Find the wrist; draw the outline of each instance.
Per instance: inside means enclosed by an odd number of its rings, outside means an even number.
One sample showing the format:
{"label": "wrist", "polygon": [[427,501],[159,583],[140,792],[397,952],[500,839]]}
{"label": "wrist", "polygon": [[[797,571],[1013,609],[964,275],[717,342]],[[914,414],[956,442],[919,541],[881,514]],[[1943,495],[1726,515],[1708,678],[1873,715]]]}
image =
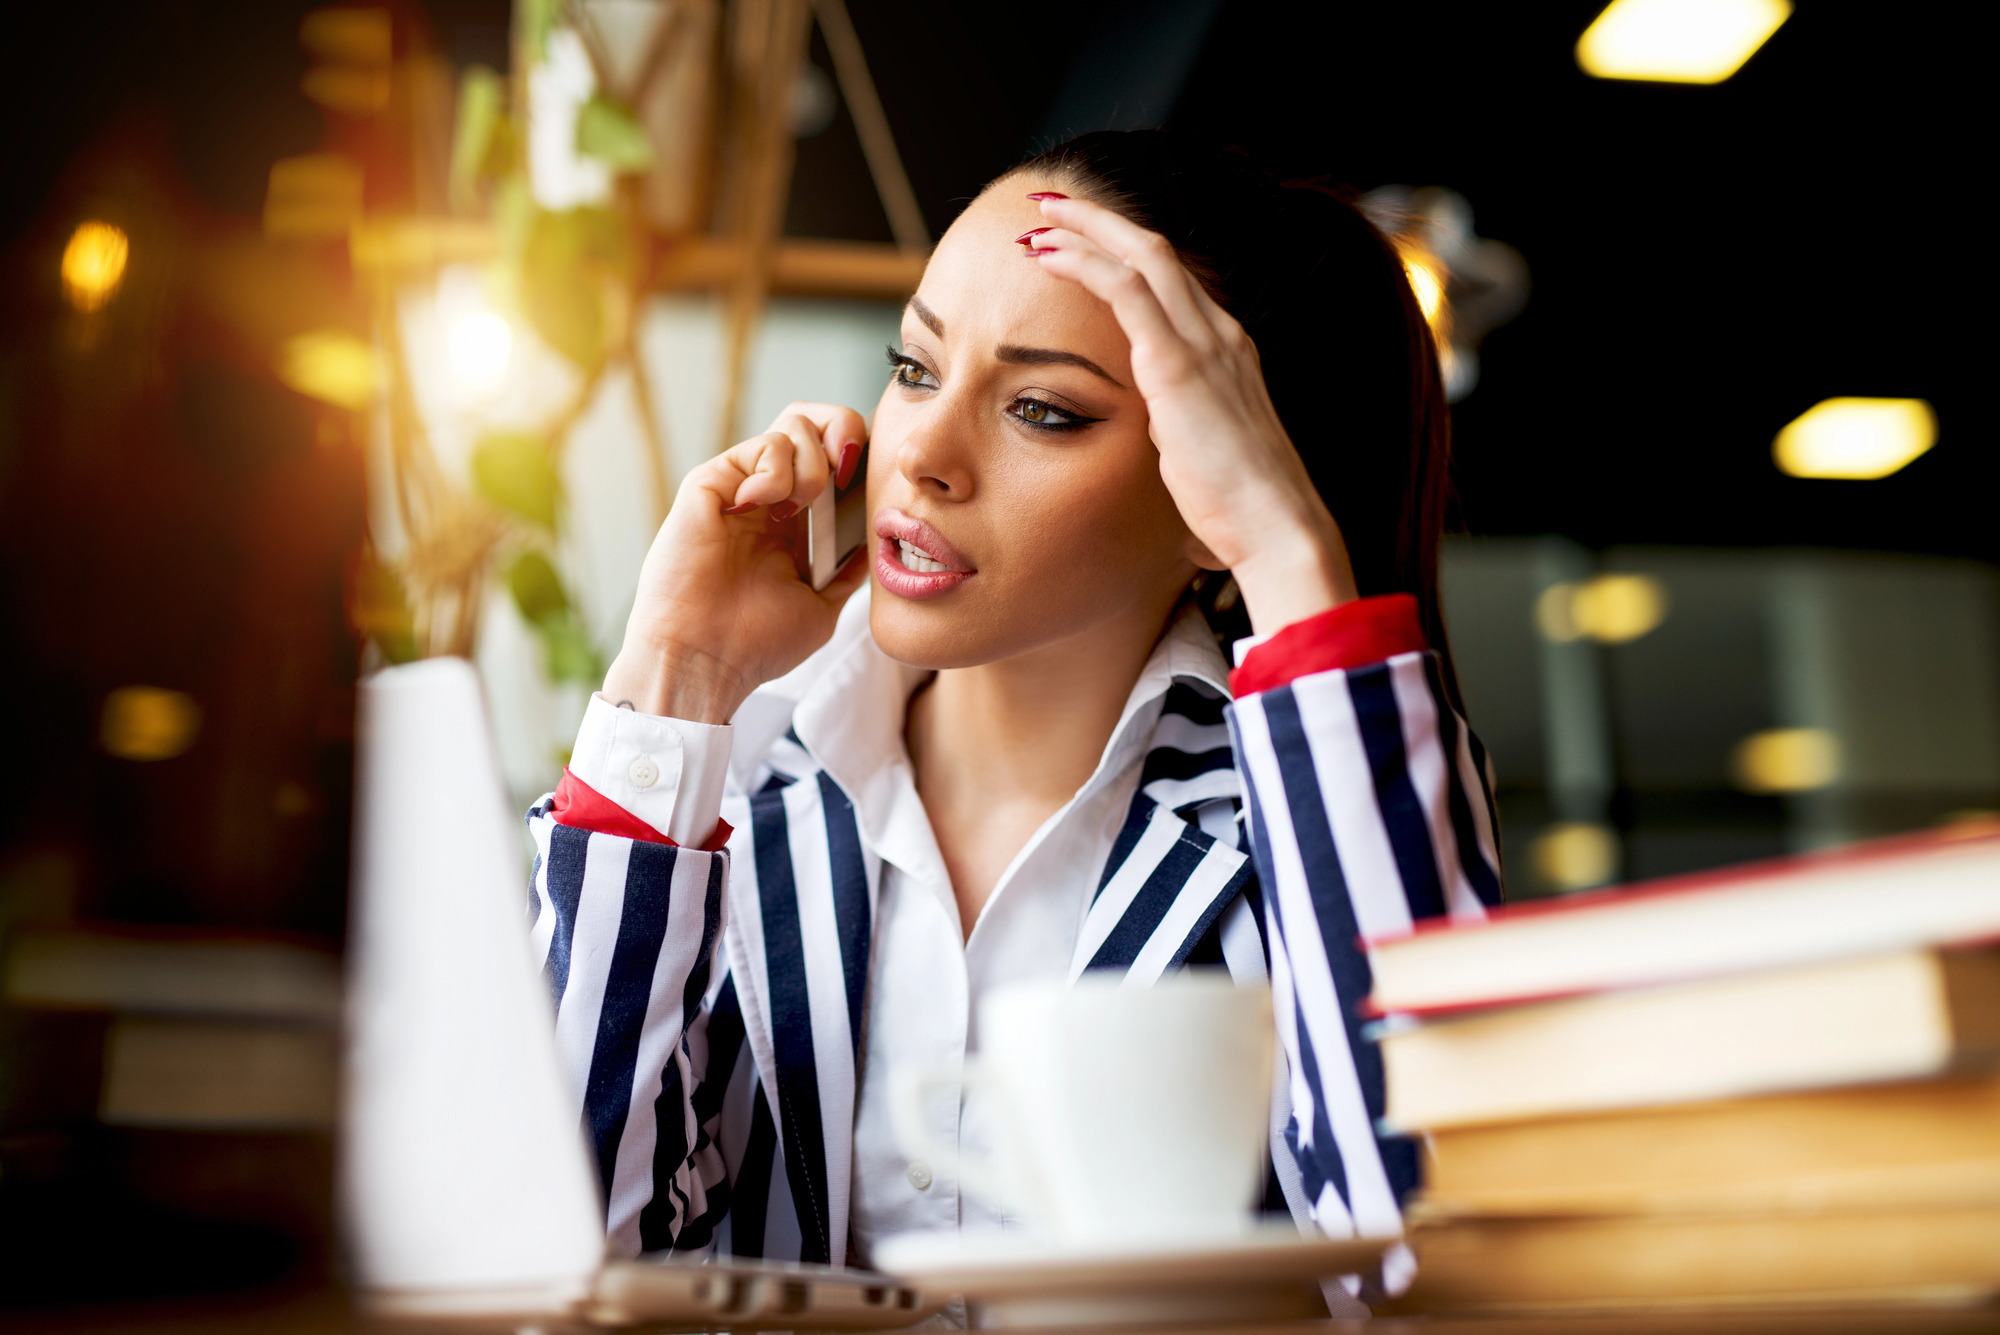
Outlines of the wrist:
{"label": "wrist", "polygon": [[1238,562],[1231,570],[1257,634],[1267,635],[1358,598],[1358,593],[1346,549],[1336,527],[1330,535],[1302,534],[1260,545],[1260,550]]}
{"label": "wrist", "polygon": [[627,705],[641,713],[714,725],[726,725],[756,685],[749,677],[713,654],[675,642],[627,639],[607,672],[602,692],[613,705]]}

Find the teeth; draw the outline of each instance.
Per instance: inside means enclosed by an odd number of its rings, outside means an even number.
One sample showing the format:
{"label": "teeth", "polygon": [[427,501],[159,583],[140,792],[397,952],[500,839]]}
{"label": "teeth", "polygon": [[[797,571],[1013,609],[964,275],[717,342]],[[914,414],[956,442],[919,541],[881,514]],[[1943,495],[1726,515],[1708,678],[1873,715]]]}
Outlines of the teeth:
{"label": "teeth", "polygon": [[933,558],[926,552],[905,540],[898,540],[901,562],[909,570],[919,573],[933,573],[946,571],[950,568],[944,563]]}

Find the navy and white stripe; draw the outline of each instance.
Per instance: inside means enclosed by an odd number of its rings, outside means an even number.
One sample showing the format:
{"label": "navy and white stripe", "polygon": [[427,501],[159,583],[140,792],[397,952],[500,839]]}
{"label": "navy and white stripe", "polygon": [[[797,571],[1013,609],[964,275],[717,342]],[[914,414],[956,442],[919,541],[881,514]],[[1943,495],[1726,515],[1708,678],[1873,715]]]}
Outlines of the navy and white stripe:
{"label": "navy and white stripe", "polygon": [[[557,1036],[606,1190],[608,1229],[616,1251],[703,1250],[840,1264],[846,1259],[857,1082],[882,863],[865,838],[849,795],[787,729],[722,811],[735,830],[726,852],[705,853],[584,832],[554,823],[545,804],[528,813],[538,850],[530,896],[534,946],[557,1005]],[[1370,978],[1362,937],[1399,932],[1421,916],[1478,916],[1499,897],[1497,834],[1483,751],[1448,703],[1432,655],[1410,653],[1363,669],[1318,673],[1235,703],[1190,677],[1167,689],[1131,800],[1080,930],[1069,973],[1113,969],[1140,987],[1189,964],[1225,965],[1240,982],[1271,981],[1288,1077],[1275,1105],[1277,1174],[1322,1228],[1337,1236],[1399,1232],[1401,1198],[1416,1181],[1413,1146],[1375,1131],[1385,1101],[1381,1062],[1360,1027]]]}

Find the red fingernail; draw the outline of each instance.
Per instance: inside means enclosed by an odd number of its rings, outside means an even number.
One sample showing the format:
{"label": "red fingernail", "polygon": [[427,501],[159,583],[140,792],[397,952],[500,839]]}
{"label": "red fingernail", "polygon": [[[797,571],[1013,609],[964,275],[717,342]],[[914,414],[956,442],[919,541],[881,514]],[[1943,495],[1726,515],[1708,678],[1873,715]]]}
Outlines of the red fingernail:
{"label": "red fingernail", "polygon": [[1029,193],[1027,198],[1039,202],[1049,200],[1064,200],[1069,198],[1066,194],[1051,191]]}
{"label": "red fingernail", "polygon": [[757,508],[759,503],[755,502],[747,502],[724,508],[722,514],[727,515],[737,515],[749,512]]}
{"label": "red fingernail", "polygon": [[772,507],[769,518],[774,522],[782,522],[797,514],[801,507],[798,502],[787,500]]}
{"label": "red fingernail", "polygon": [[836,489],[844,489],[849,485],[859,461],[863,445],[857,442],[848,442],[842,446],[835,481]]}
{"label": "red fingernail", "polygon": [[1026,232],[1015,239],[1015,243],[1034,249],[1032,242],[1033,238],[1054,230],[1053,227],[1041,227]]}

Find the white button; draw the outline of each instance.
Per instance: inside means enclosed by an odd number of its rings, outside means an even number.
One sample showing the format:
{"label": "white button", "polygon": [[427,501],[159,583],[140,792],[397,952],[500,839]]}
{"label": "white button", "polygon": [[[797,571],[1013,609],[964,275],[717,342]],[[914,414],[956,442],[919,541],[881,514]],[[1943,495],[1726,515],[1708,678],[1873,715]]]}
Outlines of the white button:
{"label": "white button", "polygon": [[933,1178],[932,1170],[922,1161],[912,1161],[907,1168],[907,1176],[912,1186],[921,1191],[926,1189],[932,1184]]}
{"label": "white button", "polygon": [[651,787],[658,779],[660,773],[658,765],[650,756],[642,755],[632,761],[628,771],[631,782],[637,787],[643,789]]}

